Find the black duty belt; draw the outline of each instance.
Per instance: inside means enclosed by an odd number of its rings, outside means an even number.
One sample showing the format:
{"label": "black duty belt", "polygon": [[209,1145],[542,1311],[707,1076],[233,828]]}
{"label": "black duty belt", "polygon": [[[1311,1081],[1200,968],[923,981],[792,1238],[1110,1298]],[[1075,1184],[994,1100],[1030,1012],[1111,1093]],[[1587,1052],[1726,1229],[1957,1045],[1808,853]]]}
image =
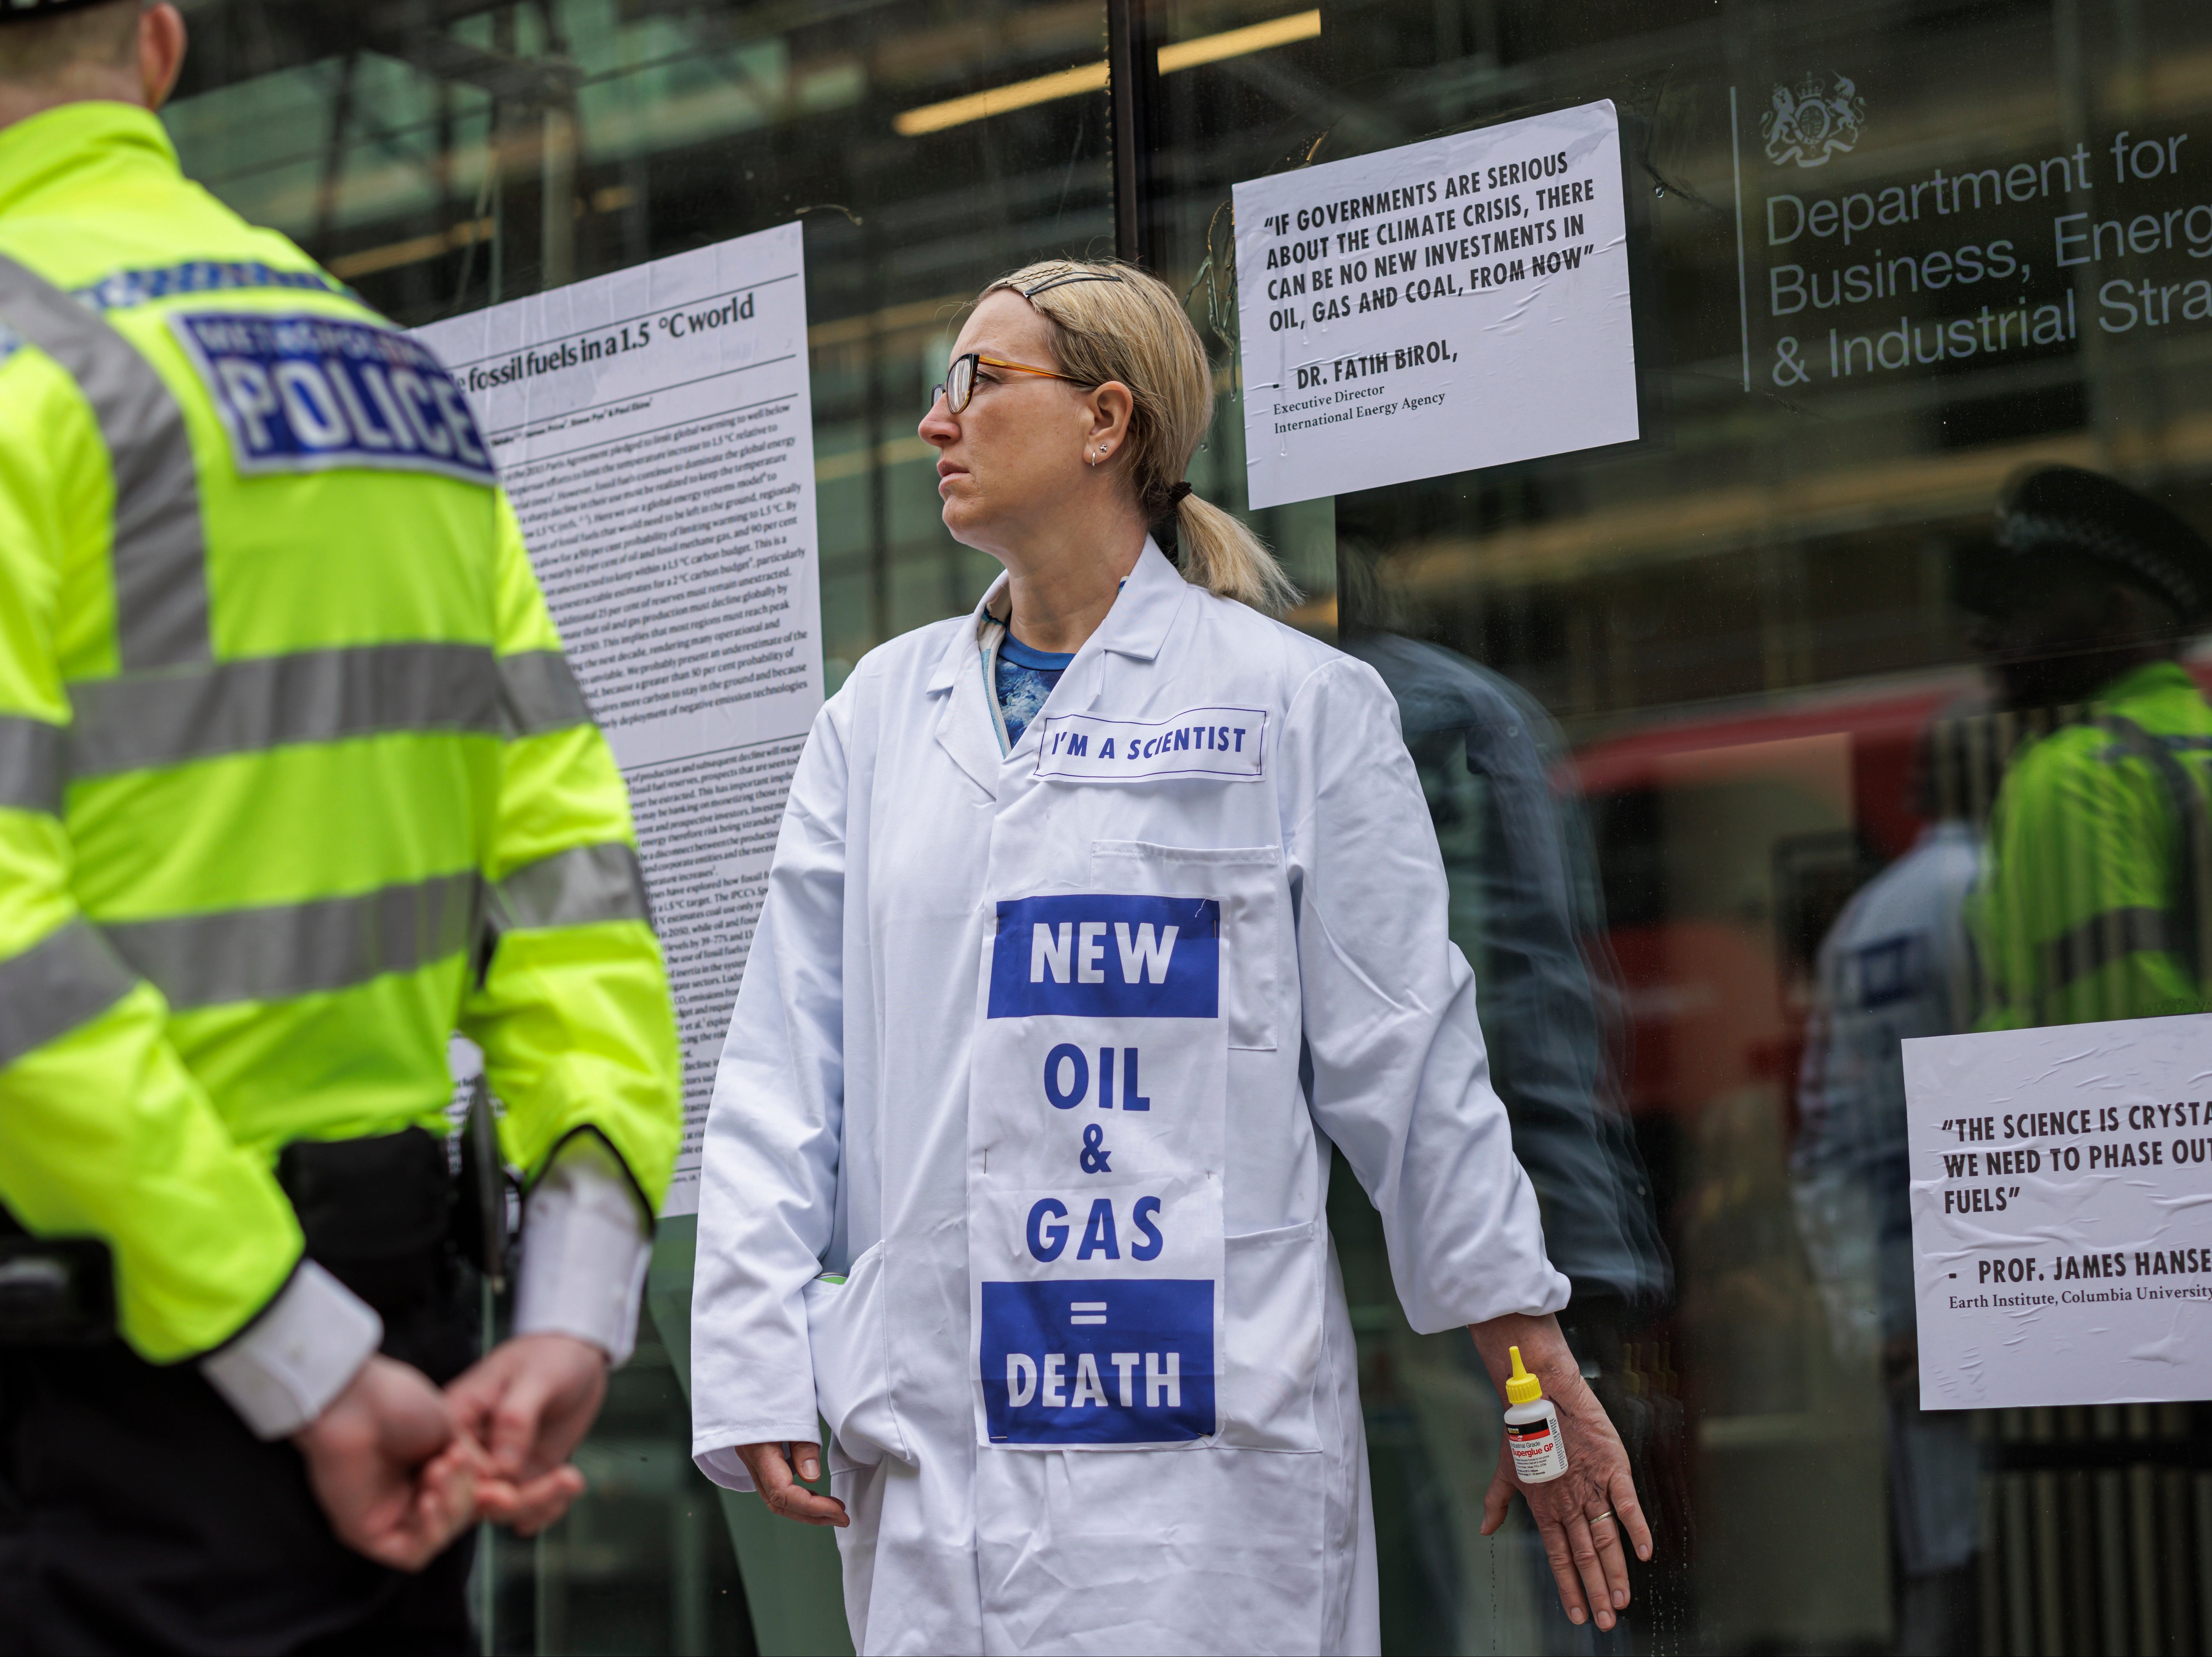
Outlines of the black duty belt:
{"label": "black duty belt", "polygon": [[[509,1192],[488,1098],[480,1082],[460,1137],[460,1168],[451,1168],[445,1141],[416,1126],[392,1134],[333,1141],[298,1140],[283,1148],[275,1173],[301,1223],[307,1253],[388,1317],[443,1281],[456,1253],[502,1287],[509,1250]],[[0,1348],[80,1345],[112,1338],[117,1332],[114,1273],[111,1247],[97,1236],[31,1236],[0,1207]]]}
{"label": "black duty belt", "polygon": [[4,1213],[0,1213],[0,1346],[83,1344],[105,1339],[114,1332],[116,1313],[112,1254],[106,1241],[91,1237],[40,1238],[21,1232]]}

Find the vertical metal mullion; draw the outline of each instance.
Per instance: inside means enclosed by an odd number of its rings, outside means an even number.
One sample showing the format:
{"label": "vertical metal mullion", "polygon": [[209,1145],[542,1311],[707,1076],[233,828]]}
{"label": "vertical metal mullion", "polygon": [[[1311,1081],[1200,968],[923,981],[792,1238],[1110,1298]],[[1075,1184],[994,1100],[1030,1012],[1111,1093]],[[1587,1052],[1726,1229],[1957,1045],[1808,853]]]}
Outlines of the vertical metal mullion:
{"label": "vertical metal mullion", "polygon": [[863,342],[866,360],[863,420],[868,464],[868,609],[871,643],[881,643],[893,635],[893,577],[890,539],[889,486],[885,452],[888,444],[888,411],[884,381],[884,262],[877,241],[881,214],[871,211],[861,227],[862,256],[870,322]]}
{"label": "vertical metal mullion", "polygon": [[318,186],[315,223],[311,244],[316,257],[326,261],[333,256],[329,244],[337,224],[337,213],[345,167],[346,134],[351,122],[360,53],[349,51],[344,58],[332,102],[327,142]]}
{"label": "vertical metal mullion", "polygon": [[1109,112],[1117,255],[1124,260],[1149,268],[1152,258],[1151,157],[1158,139],[1157,0],[1107,0]]}
{"label": "vertical metal mullion", "polygon": [[[477,1593],[476,1610],[479,1657],[493,1657],[500,1650],[499,1581],[498,1533],[491,1521],[485,1519],[477,1527],[477,1551],[471,1576]],[[488,1355],[497,1344],[495,1295],[489,1278],[479,1275],[480,1353]]]}

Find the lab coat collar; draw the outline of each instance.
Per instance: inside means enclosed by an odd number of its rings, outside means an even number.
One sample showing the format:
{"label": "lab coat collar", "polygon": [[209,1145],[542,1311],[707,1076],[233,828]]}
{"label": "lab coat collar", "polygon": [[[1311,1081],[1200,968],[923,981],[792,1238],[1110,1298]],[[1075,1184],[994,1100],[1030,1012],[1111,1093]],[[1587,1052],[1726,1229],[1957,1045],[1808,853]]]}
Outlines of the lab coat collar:
{"label": "lab coat collar", "polygon": [[[1051,699],[1056,711],[1087,711],[1097,707],[1104,690],[1103,658],[1108,652],[1148,663],[1156,659],[1190,589],[1150,537],[1102,624],[1076,653]],[[1008,578],[1003,573],[981,598],[967,625],[954,630],[928,683],[929,695],[945,693],[933,736],[956,765],[993,798],[998,798],[1000,768],[1008,757],[998,751],[998,724],[992,707],[996,689],[985,682],[981,643],[983,629],[1004,607]]]}
{"label": "lab coat collar", "polygon": [[1189,586],[1149,535],[1139,558],[1097,632],[1101,650],[1139,660],[1156,660],[1175,618],[1189,596]]}
{"label": "lab coat collar", "polygon": [[[1094,642],[1102,650],[1146,662],[1156,659],[1172,623],[1188,596],[1188,585],[1149,535],[1139,558],[1092,640],[1085,640],[1085,652]],[[977,603],[968,626],[957,631],[948,641],[927,687],[931,695],[952,689],[964,675],[974,675],[983,625],[1005,606],[1009,578],[1003,571]]]}
{"label": "lab coat collar", "polygon": [[926,689],[933,695],[955,688],[963,674],[975,674],[984,626],[999,611],[1004,610],[1010,578],[1003,570],[975,605],[967,626],[956,630],[946,644]]}
{"label": "lab coat collar", "polygon": [[933,737],[954,764],[994,800],[998,797],[998,776],[1003,761],[993,704],[996,691],[985,679],[986,664],[978,636],[988,614],[980,604],[972,624],[957,628],[927,688],[933,696],[942,691]]}

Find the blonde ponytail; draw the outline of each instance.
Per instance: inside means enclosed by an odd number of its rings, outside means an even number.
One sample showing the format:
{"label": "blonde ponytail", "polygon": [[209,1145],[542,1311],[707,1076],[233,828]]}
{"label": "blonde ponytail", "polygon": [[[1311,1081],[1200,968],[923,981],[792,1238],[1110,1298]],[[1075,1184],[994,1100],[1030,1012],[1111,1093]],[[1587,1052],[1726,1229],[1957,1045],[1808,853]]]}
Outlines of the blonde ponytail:
{"label": "blonde ponytail", "polygon": [[1193,494],[1183,497],[1173,509],[1184,578],[1218,596],[1241,602],[1267,615],[1279,616],[1299,602],[1300,592],[1270,552],[1243,521]]}
{"label": "blonde ponytail", "polygon": [[1184,578],[1215,594],[1277,616],[1299,601],[1299,592],[1266,547],[1243,521],[1190,493],[1183,472],[1212,422],[1212,370],[1196,331],[1168,287],[1133,266],[1106,262],[1049,261],[1024,268],[989,285],[983,295],[1004,288],[1021,292],[1054,328],[1055,355],[1063,371],[1092,385],[1117,380],[1129,387],[1133,401],[1129,440],[1120,459],[1147,523],[1159,529],[1172,525]]}

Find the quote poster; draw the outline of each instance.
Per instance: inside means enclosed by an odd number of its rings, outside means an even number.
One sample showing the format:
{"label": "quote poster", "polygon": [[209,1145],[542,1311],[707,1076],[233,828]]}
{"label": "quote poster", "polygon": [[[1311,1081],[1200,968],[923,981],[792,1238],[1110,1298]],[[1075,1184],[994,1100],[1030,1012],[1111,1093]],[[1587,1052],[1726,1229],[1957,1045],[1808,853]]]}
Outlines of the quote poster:
{"label": "quote poster", "polygon": [[1234,207],[1249,505],[1258,508],[1636,440],[1639,424],[1618,115],[1611,101],[1602,101],[1236,185]]}

